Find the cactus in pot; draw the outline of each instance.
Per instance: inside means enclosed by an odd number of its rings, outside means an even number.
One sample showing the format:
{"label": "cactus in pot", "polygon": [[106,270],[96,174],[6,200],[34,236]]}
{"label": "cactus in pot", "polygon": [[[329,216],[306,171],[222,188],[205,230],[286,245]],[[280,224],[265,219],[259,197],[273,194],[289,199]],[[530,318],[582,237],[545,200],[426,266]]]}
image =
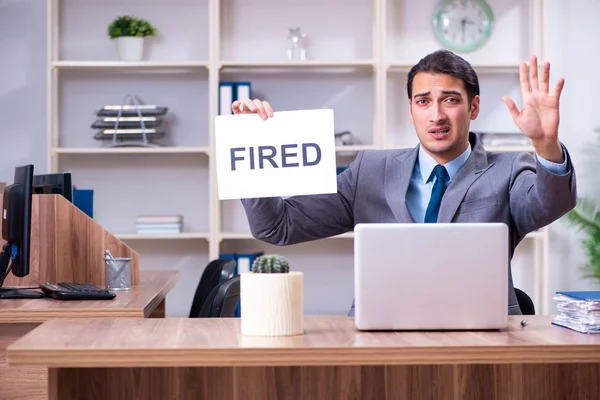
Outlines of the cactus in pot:
{"label": "cactus in pot", "polygon": [[283,256],[272,254],[257,257],[252,265],[251,272],[241,274],[241,291],[240,295],[241,305],[241,331],[242,335],[259,336],[280,336],[297,335],[303,333],[303,276],[301,272],[290,271],[290,264]]}
{"label": "cactus in pot", "polygon": [[279,255],[263,255],[256,258],[252,266],[252,272],[257,273],[289,273],[289,264],[287,260],[283,257]]}

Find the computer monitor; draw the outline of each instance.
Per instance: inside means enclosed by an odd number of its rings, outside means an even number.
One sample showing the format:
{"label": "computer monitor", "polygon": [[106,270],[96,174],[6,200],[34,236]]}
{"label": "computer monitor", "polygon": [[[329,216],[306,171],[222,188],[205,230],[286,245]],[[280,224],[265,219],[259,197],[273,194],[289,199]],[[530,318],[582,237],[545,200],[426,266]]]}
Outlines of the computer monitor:
{"label": "computer monitor", "polygon": [[44,194],[42,193],[60,194],[66,198],[69,202],[73,202],[73,191],[71,173],[67,172],[63,172],[61,173],[57,173],[34,175],[33,178],[33,186],[34,194]]}
{"label": "computer monitor", "polygon": [[33,164],[15,168],[14,182],[10,185],[6,186],[3,194],[2,219],[2,237],[6,241],[0,254],[0,298],[39,298],[44,296],[39,292],[15,288],[6,288],[2,287],[9,272],[18,277],[24,277],[29,274],[31,226],[31,218],[33,187]]}

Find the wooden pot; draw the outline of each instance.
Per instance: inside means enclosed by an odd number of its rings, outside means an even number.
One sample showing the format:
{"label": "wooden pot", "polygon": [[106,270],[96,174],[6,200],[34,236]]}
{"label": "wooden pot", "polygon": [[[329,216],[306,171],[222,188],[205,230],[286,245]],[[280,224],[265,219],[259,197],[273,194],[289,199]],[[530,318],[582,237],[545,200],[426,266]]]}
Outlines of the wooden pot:
{"label": "wooden pot", "polygon": [[299,272],[277,273],[256,273],[250,272],[241,274],[240,281],[241,323],[241,331],[242,335],[263,336],[283,336],[298,335],[303,333],[303,274]]}

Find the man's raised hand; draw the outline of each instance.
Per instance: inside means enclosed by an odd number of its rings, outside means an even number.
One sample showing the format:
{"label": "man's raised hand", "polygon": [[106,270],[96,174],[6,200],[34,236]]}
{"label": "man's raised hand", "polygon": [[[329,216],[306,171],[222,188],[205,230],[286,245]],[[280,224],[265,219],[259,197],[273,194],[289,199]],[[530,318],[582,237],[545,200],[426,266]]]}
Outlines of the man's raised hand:
{"label": "man's raised hand", "polygon": [[551,94],[549,90],[550,63],[545,62],[542,69],[541,83],[538,77],[538,66],[537,57],[531,56],[529,75],[526,63],[520,63],[520,78],[523,106],[520,112],[513,100],[505,96],[503,98],[515,123],[522,132],[530,138],[538,154],[549,161],[562,162],[563,158],[562,148],[558,139],[559,115],[559,106],[560,98],[564,84],[564,78],[559,78]]}
{"label": "man's raised hand", "polygon": [[266,101],[262,101],[258,99],[250,100],[252,99],[245,99],[247,100],[239,101],[237,100],[232,103],[232,110],[234,114],[257,114],[264,120],[270,117],[273,117],[273,111],[271,105]]}

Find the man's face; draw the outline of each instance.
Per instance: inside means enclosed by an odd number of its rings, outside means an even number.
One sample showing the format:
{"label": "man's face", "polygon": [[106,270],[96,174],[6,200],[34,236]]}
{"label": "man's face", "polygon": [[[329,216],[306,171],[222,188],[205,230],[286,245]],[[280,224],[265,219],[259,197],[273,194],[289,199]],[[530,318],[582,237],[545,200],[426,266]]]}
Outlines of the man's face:
{"label": "man's face", "polygon": [[451,161],[465,151],[468,145],[468,134],[470,127],[470,121],[477,117],[479,110],[479,96],[475,96],[470,106],[468,100],[467,94],[463,81],[448,74],[437,74],[421,72],[414,77],[412,88],[412,98],[409,102],[411,120],[414,125],[421,144],[428,153],[441,164]]}

